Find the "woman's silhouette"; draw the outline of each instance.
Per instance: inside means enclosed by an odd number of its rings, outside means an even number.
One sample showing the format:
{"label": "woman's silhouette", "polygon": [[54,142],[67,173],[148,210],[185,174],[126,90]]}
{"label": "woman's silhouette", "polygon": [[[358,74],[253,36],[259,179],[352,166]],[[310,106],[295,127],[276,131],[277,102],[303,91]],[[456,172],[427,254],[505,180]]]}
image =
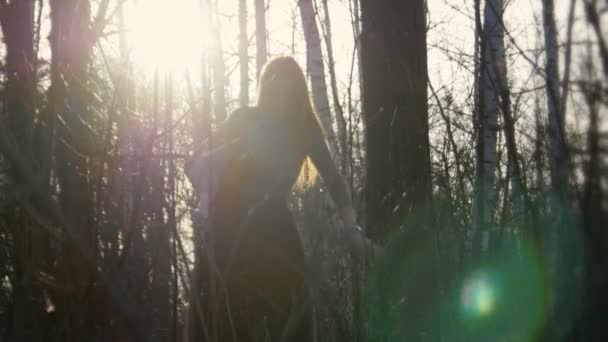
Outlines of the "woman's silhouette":
{"label": "woman's silhouette", "polygon": [[[202,324],[189,323],[198,326],[196,335],[222,341],[312,341],[312,328],[303,249],[292,217],[286,205],[286,199],[295,184],[305,185],[314,179],[318,170],[339,210],[345,226],[356,228],[354,214],[349,193],[333,162],[323,133],[310,100],[304,74],[296,62],[291,57],[280,57],[268,62],[261,75],[256,107],[236,109],[218,129],[213,142],[213,152],[205,157],[196,154],[187,168],[189,177],[195,185],[201,183],[201,165],[211,165],[215,174],[212,199],[209,213],[206,260],[211,262],[198,263],[196,271],[202,275],[202,292],[199,303],[203,313],[188,319],[208,320]],[[357,229],[347,230],[349,241],[360,245],[365,239]],[[210,283],[215,284],[215,289],[210,288]]]}

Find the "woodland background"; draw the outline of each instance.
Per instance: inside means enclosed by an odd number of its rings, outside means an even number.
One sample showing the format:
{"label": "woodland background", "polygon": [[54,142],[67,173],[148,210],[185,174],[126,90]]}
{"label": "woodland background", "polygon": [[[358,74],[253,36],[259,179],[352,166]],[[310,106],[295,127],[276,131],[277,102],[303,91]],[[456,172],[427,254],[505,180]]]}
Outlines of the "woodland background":
{"label": "woodland background", "polygon": [[352,260],[344,243],[335,209],[321,182],[305,192],[295,191],[290,201],[310,260],[317,341],[601,340],[607,336],[608,276],[607,127],[608,90],[607,1],[598,0],[408,0],[212,0],[164,2],[153,0],[0,0],[0,315],[0,341],[184,341],[191,274],[201,228],[190,216],[197,199],[183,173],[184,157],[209,136],[233,108],[254,102],[256,79],[262,65],[275,55],[293,55],[305,68],[315,104],[335,160],[350,187],[361,224],[382,251],[362,265]]}

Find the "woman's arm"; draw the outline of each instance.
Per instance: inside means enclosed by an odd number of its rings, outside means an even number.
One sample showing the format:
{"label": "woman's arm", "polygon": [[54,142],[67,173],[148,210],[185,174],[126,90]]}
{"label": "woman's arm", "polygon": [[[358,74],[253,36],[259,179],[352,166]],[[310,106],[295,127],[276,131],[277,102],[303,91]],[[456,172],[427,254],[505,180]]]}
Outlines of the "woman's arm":
{"label": "woman's arm", "polygon": [[219,124],[212,136],[205,139],[201,145],[195,148],[190,157],[186,159],[184,168],[187,176],[191,182],[195,187],[200,186],[209,172],[208,166],[219,164],[215,160],[226,154],[223,150],[231,148],[235,146],[242,132],[246,125],[247,112],[247,108],[240,108],[231,113],[226,120]]}
{"label": "woman's arm", "polygon": [[311,145],[309,153],[310,157],[321,175],[327,187],[332,198],[335,202],[344,225],[348,228],[352,227],[356,224],[355,215],[350,194],[344,181],[338,171],[329,151],[326,141],[320,127],[319,128],[316,124],[312,131],[311,141]]}
{"label": "woman's arm", "polygon": [[217,150],[227,146],[233,144],[235,139],[239,137],[246,126],[248,108],[239,108],[232,112],[223,122],[219,124],[212,136],[205,139],[201,145],[195,148],[192,154],[192,157],[205,156]]}
{"label": "woman's arm", "polygon": [[374,249],[370,240],[366,238],[364,232],[356,223],[355,215],[350,194],[343,179],[338,172],[335,164],[332,159],[326,142],[320,127],[315,127],[312,137],[311,147],[309,154],[312,160],[327,186],[332,197],[338,208],[340,217],[343,221],[347,240],[354,257],[365,259]]}

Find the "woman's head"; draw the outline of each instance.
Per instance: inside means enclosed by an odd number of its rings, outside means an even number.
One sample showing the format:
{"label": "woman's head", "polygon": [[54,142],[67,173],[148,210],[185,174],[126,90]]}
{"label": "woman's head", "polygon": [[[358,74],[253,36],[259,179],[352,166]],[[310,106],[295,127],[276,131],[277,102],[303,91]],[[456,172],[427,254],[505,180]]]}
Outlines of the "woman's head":
{"label": "woman's head", "polygon": [[293,58],[289,57],[278,57],[268,62],[263,69],[261,73],[258,88],[257,106],[264,110],[283,115],[289,114],[309,116],[314,114],[310,100],[304,72]]}
{"label": "woman's head", "polygon": [[[309,96],[308,89],[304,72],[292,57],[278,57],[268,62],[263,69],[260,78],[258,88],[257,107],[263,112],[278,116],[291,115],[292,126],[300,145],[305,150],[314,136],[324,138],[323,134],[314,134],[322,131]],[[296,185],[301,189],[308,187],[316,181],[317,172],[308,155],[304,160]]]}

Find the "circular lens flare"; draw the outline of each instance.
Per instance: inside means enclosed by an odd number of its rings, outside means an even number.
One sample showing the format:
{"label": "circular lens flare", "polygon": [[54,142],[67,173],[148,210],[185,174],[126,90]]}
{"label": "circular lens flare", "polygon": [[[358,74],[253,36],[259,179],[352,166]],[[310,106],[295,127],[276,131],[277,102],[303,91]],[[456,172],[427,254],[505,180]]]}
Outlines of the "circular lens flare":
{"label": "circular lens flare", "polygon": [[461,301],[464,311],[471,317],[489,316],[494,311],[496,300],[496,289],[489,275],[483,273],[475,275],[466,281],[463,287],[461,295]]}

